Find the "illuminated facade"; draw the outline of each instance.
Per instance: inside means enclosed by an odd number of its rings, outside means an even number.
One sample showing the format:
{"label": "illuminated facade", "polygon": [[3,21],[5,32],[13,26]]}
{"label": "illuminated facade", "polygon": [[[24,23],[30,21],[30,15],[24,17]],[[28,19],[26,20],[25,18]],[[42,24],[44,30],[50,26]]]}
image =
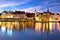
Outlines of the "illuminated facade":
{"label": "illuminated facade", "polygon": [[[52,30],[52,26],[53,25],[52,22],[49,21],[60,21],[60,18],[59,17],[60,17],[60,14],[54,14],[54,13],[49,12],[49,10],[47,12],[40,13],[35,10],[35,12],[33,13],[24,12],[24,11],[15,11],[14,13],[13,11],[5,11],[0,14],[0,17],[1,19],[0,19],[0,26],[2,26],[1,29],[6,29],[7,28],[9,30],[13,29],[13,28],[16,28],[17,30],[19,30],[19,28],[21,28],[20,26],[23,26],[24,29],[24,26],[30,26],[31,25],[31,27],[33,27],[35,23],[35,21],[40,21],[41,23],[36,23],[36,25],[38,25],[38,27],[35,27],[35,30],[37,30],[39,28],[40,31],[42,29],[44,31],[44,30]],[[28,22],[24,22],[24,21],[28,21]],[[3,20],[3,22],[1,22]],[[42,25],[44,25],[43,27]],[[43,22],[45,22],[43,23]],[[23,29],[23,30],[25,30]],[[57,23],[58,24],[58,23]],[[39,24],[39,25],[38,24]],[[41,27],[42,26],[42,27]],[[59,28],[59,27],[58,28]]]}
{"label": "illuminated facade", "polygon": [[51,21],[57,21],[55,20],[59,21],[60,20],[59,16],[60,18],[60,14],[56,13],[51,13],[48,8],[47,12],[40,13],[35,10],[35,12],[34,13],[30,13],[22,11],[14,11],[16,12],[10,11],[5,11],[1,13],[0,14],[0,18],[14,18],[25,19],[29,19],[38,21],[42,21],[46,22]]}
{"label": "illuminated facade", "polygon": [[60,15],[59,13],[51,13],[48,8],[47,12],[39,13],[38,14],[35,9],[35,13],[35,20],[44,22],[55,21],[60,21],[60,17],[59,19]]}

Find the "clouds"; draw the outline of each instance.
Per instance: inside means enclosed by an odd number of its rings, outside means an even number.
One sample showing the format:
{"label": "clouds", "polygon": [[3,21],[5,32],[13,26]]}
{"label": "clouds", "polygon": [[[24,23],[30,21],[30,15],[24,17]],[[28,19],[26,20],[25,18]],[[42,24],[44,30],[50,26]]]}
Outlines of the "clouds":
{"label": "clouds", "polygon": [[0,3],[0,8],[11,6],[21,5],[26,3],[30,1],[27,0],[17,0],[19,1],[15,0],[9,0],[11,1],[7,0],[1,0]]}
{"label": "clouds", "polygon": [[50,10],[50,11],[55,12],[59,12],[60,8],[60,0],[0,0],[0,10],[5,10],[3,9],[7,10],[11,10],[9,9],[14,10],[20,10],[28,12],[34,12],[34,11],[36,8],[38,12],[42,12],[46,11],[46,10],[49,6]]}
{"label": "clouds", "polygon": [[48,11],[45,9],[49,8],[51,12],[53,12],[60,13],[60,0],[47,0],[42,2],[45,4],[43,5],[44,9],[43,7],[44,11]]}
{"label": "clouds", "polygon": [[[51,12],[60,12],[59,9],[60,11],[60,4],[59,0],[48,0],[44,1],[40,2],[41,3],[37,5],[39,6],[35,6],[22,9],[22,11],[30,12],[34,12],[34,11],[36,8],[38,12],[43,12],[48,10],[45,9],[49,8]],[[41,5],[42,5],[42,6],[41,7]]]}
{"label": "clouds", "polygon": [[35,10],[36,8],[37,12],[43,12],[44,11],[43,8],[45,7],[41,6],[33,6],[35,7],[31,7],[23,9],[20,11],[32,12],[36,11]]}
{"label": "clouds", "polygon": [[[21,5],[25,4],[31,1],[32,0],[17,0],[19,1],[15,0],[0,0],[0,12],[4,11],[5,10],[13,10],[13,11],[20,8],[17,7],[15,6]],[[20,7],[21,6],[19,6],[19,7]],[[15,7],[16,7],[16,8],[15,9]]]}
{"label": "clouds", "polygon": [[[49,8],[51,12],[59,12],[60,8],[60,3],[56,0],[48,0],[44,1],[40,1],[40,5],[38,2],[38,5],[35,5],[37,1],[36,0],[35,4],[32,4],[36,6],[33,6],[29,5],[29,7],[21,9],[23,11],[30,12],[34,12],[35,8],[37,11],[37,12],[41,12],[48,11],[45,9]],[[15,8],[15,9],[20,10],[20,9]],[[26,4],[25,6],[27,6]]]}
{"label": "clouds", "polygon": [[23,11],[30,12],[34,12],[35,9],[39,10],[41,7],[42,6],[37,6],[35,7],[31,7],[23,9],[21,10]]}
{"label": "clouds", "polygon": [[48,3],[48,7],[49,7],[51,12],[53,12],[60,13],[60,0],[53,0]]}

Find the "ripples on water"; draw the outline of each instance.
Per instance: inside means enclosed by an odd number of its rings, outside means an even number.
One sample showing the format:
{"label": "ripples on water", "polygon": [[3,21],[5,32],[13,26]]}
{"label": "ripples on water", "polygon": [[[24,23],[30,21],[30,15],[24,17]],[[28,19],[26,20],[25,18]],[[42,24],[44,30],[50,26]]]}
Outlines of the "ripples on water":
{"label": "ripples on water", "polygon": [[4,22],[0,23],[1,28],[0,26],[0,39],[3,40],[59,40],[60,38],[60,23],[51,23],[53,22],[47,23],[37,23],[31,22],[33,23],[29,22],[25,22],[27,23],[21,22],[23,23],[15,22]]}

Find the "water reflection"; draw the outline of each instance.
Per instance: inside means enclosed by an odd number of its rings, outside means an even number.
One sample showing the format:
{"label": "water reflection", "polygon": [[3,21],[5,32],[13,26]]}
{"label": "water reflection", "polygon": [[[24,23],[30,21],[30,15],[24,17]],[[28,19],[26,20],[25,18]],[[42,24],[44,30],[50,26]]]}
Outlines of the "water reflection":
{"label": "water reflection", "polygon": [[41,29],[41,23],[35,23],[35,31],[40,31]]}
{"label": "water reflection", "polygon": [[4,26],[3,27],[2,25],[1,30],[3,33],[6,31],[6,27]]}
{"label": "water reflection", "polygon": [[53,29],[53,25],[52,27],[53,23],[51,21],[49,24],[49,28],[51,32]]}
{"label": "water reflection", "polygon": [[8,36],[12,36],[12,30],[7,30],[7,34]]}
{"label": "water reflection", "polygon": [[52,23],[54,22],[50,22],[48,23],[35,23],[35,30],[38,31],[42,30],[43,32],[46,31],[52,31],[56,29],[58,31],[60,31],[60,23],[58,22]]}
{"label": "water reflection", "polygon": [[57,30],[60,31],[60,24],[58,23],[56,23],[57,27]]}
{"label": "water reflection", "polygon": [[36,32],[38,32],[43,31],[41,32],[50,31],[51,32],[55,30],[56,29],[58,31],[60,31],[60,23],[58,22],[47,22],[49,23],[45,22],[47,23],[41,22],[0,22],[1,30],[2,32],[6,32],[8,36],[9,35],[12,35],[12,31],[15,29],[16,30],[20,30],[25,31],[26,28],[31,29],[32,29]]}

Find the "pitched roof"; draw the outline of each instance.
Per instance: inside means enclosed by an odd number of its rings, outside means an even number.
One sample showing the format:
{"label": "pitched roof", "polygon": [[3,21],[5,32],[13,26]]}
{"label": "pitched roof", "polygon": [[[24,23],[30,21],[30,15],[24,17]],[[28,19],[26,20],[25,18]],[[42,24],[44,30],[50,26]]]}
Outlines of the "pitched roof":
{"label": "pitched roof", "polygon": [[34,17],[35,15],[35,13],[26,13],[26,16],[29,17]]}
{"label": "pitched roof", "polygon": [[15,11],[15,13],[20,14],[25,14],[25,11]]}

